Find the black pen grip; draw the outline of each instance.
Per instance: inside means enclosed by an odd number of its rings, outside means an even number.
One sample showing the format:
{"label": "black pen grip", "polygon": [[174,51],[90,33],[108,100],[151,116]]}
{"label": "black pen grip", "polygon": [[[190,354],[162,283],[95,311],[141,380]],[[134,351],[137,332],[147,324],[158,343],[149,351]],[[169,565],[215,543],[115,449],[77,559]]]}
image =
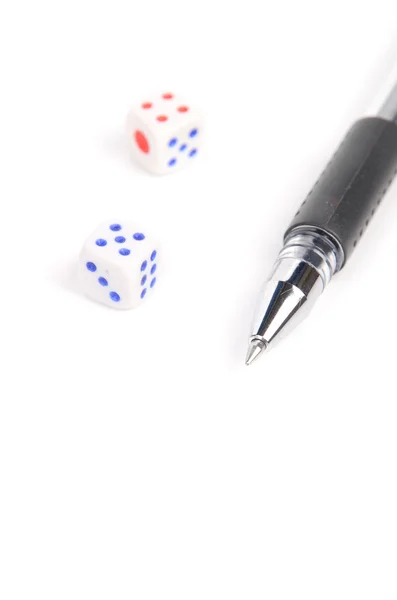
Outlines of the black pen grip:
{"label": "black pen grip", "polygon": [[353,251],[397,173],[397,126],[394,122],[375,117],[360,119],[352,127],[295,216],[286,232],[285,238],[297,227],[308,227],[318,229],[337,239],[343,248],[345,257],[344,264]]}

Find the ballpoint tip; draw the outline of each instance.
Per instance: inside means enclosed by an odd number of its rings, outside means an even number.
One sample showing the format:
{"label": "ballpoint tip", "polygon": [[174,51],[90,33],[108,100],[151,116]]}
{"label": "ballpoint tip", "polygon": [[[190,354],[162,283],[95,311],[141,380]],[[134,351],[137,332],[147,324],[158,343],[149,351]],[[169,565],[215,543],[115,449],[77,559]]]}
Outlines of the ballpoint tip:
{"label": "ballpoint tip", "polygon": [[250,341],[247,353],[246,358],[245,364],[248,366],[252,364],[266,349],[267,346],[265,341],[257,338],[250,339]]}

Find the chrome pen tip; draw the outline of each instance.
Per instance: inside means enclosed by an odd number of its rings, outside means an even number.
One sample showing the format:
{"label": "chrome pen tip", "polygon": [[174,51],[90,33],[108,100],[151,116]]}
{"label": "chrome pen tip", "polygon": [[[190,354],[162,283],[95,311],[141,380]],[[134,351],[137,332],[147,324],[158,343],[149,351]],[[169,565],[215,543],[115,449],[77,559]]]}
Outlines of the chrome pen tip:
{"label": "chrome pen tip", "polygon": [[257,338],[252,338],[250,341],[247,353],[246,358],[245,364],[248,366],[252,364],[266,349],[267,345],[263,339]]}

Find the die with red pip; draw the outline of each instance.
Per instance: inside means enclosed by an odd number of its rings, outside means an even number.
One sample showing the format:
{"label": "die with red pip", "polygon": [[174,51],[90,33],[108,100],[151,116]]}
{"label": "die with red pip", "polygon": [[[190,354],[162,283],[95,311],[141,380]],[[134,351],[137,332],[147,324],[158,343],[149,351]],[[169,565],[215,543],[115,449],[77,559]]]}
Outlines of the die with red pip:
{"label": "die with red pip", "polygon": [[151,173],[162,175],[174,172],[196,161],[201,149],[203,130],[203,122],[198,110],[177,95],[170,92],[149,95],[133,108],[132,108],[127,118],[127,133],[131,140],[133,156],[138,163]]}

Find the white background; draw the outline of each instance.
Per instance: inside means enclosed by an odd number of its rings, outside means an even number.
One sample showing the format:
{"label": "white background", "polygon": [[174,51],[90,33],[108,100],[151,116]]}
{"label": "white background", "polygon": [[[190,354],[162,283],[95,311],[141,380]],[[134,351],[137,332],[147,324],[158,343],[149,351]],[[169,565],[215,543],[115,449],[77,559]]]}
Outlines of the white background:
{"label": "white background", "polygon": [[[392,188],[346,269],[337,276],[301,328],[249,370],[243,363],[256,295],[280,247],[286,226],[352,121],[363,114],[397,60],[397,6],[395,0],[269,2],[200,0],[5,1],[0,10],[1,109],[0,114],[1,307],[0,450],[0,600],[319,600],[397,599],[397,490],[396,291],[397,187]],[[154,298],[136,311],[118,313],[83,298],[75,282],[75,262],[84,238],[103,219],[130,218],[155,231],[162,242],[163,268]],[[132,164],[123,126],[129,106],[151,90],[180,91],[204,110],[208,132],[206,148],[194,167],[167,178],[151,177]]]}

